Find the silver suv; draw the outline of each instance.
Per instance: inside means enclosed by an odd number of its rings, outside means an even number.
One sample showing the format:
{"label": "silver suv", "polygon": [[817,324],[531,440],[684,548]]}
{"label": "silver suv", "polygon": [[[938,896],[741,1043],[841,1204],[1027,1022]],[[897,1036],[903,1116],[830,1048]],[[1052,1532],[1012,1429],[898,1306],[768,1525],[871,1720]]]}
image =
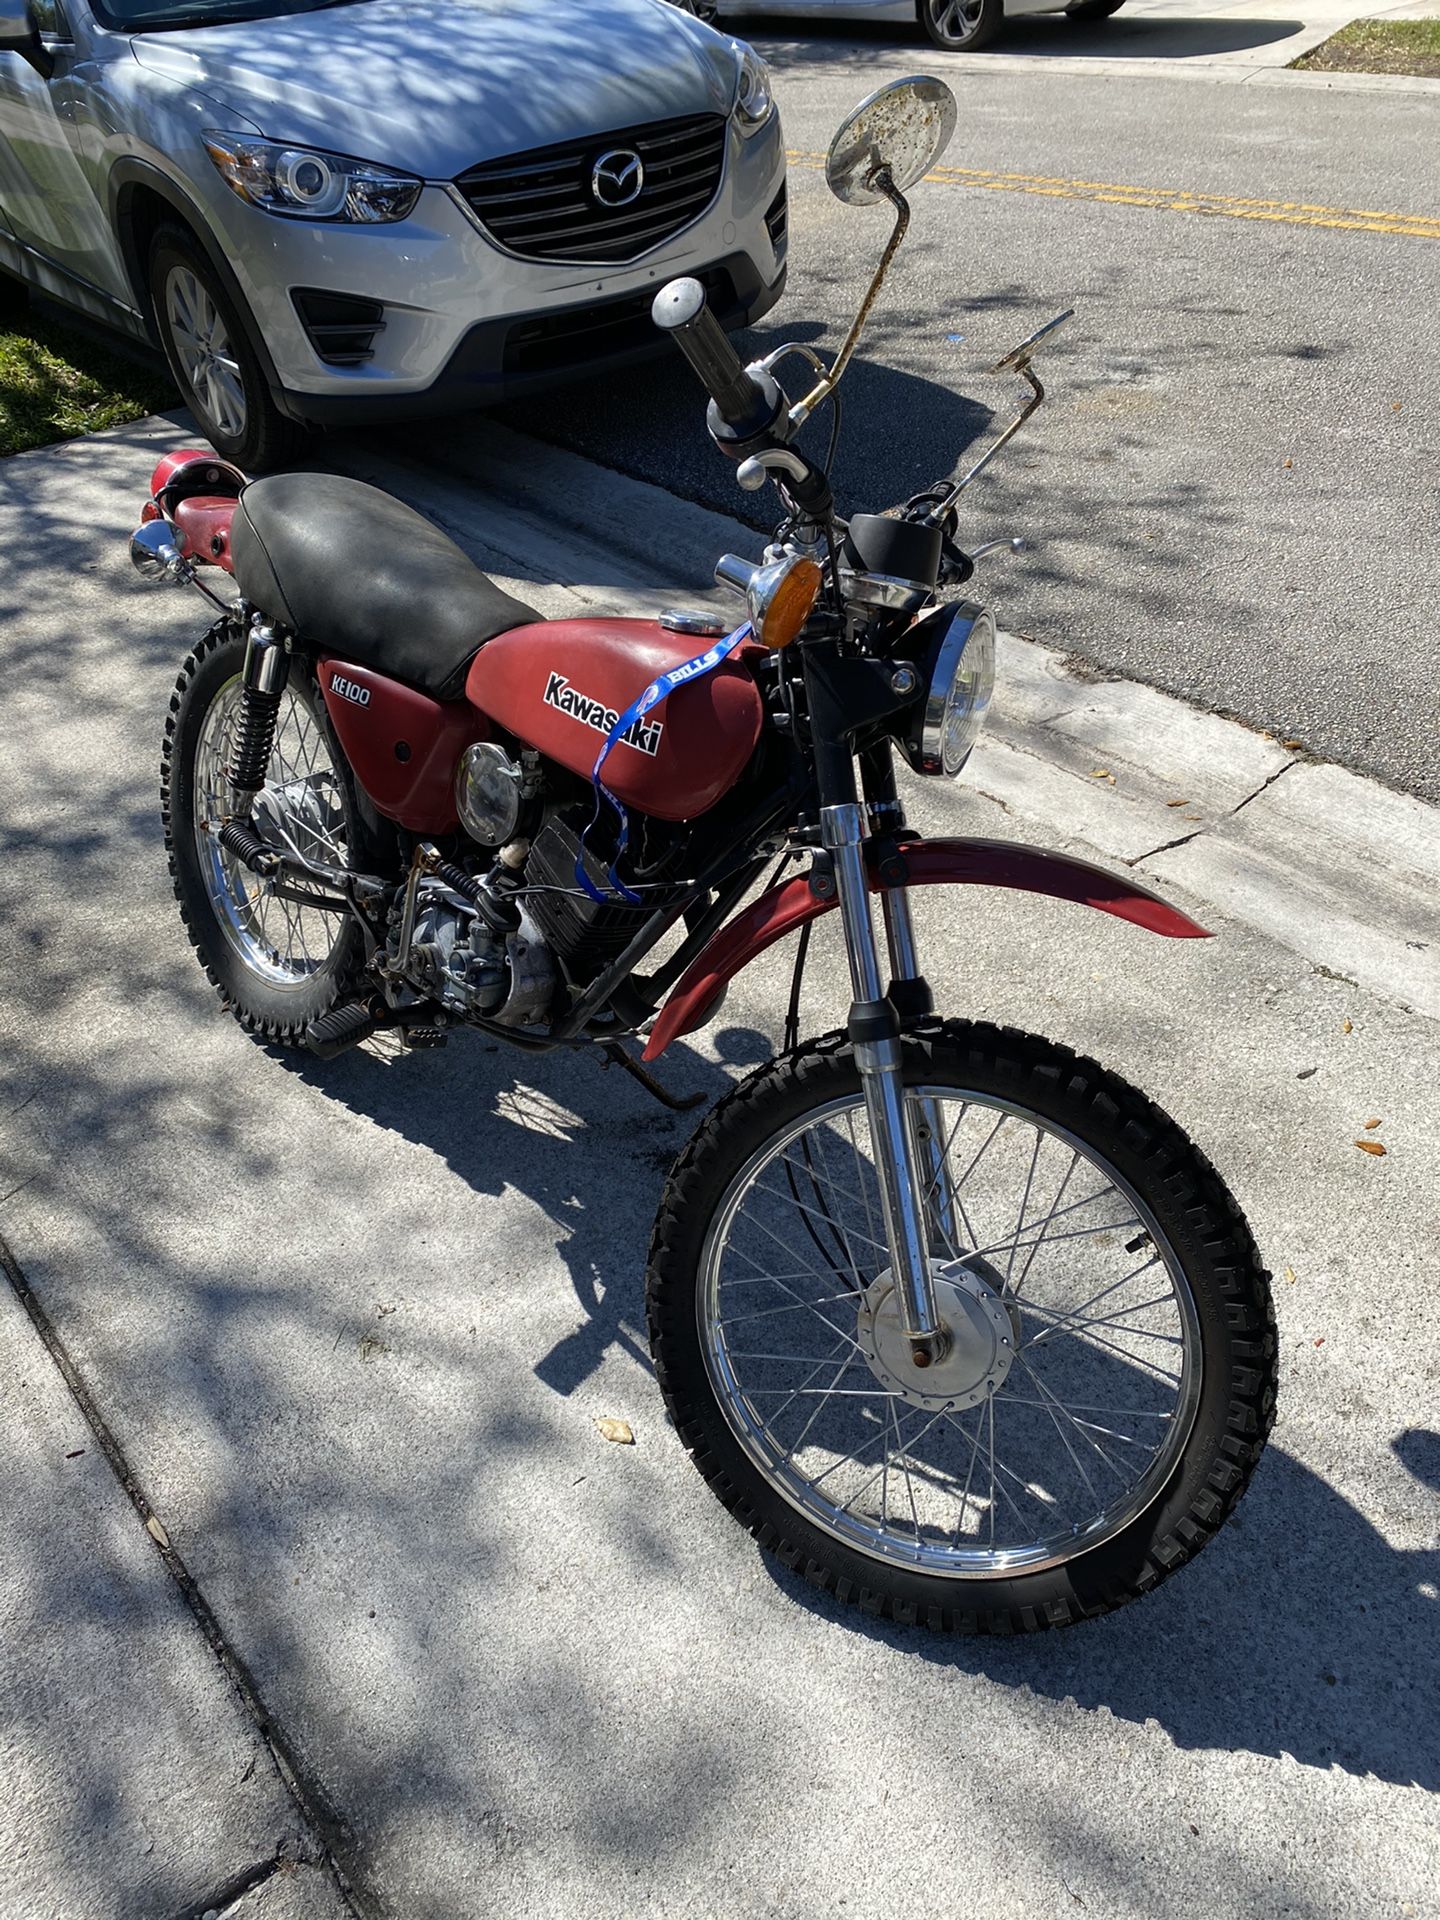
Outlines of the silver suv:
{"label": "silver suv", "polygon": [[484,404],[656,350],[648,310],[655,288],[680,272],[701,278],[724,325],[738,329],[770,309],[783,289],[786,235],[785,156],[767,71],[753,51],[656,0],[231,0],[0,0],[0,270],[162,346],[185,396],[219,451],[250,470],[283,463],[309,424],[350,424]]}

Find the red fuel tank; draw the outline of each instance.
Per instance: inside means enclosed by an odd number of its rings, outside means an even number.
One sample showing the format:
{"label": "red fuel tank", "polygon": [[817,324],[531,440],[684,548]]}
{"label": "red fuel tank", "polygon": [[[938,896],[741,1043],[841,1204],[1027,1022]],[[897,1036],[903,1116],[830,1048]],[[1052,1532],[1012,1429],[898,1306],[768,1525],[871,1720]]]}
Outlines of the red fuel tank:
{"label": "red fuel tank", "polygon": [[[469,700],[504,729],[571,771],[588,778],[614,720],[658,675],[703,651],[702,643],[643,619],[602,618],[545,622],[514,629],[485,643],[471,666],[466,689]],[[733,656],[709,675],[679,687],[610,753],[602,778],[625,805],[663,820],[686,821],[705,813],[738,780],[758,741],[763,720],[762,698],[748,668]]]}
{"label": "red fuel tank", "polygon": [[441,703],[370,668],[327,657],[318,663],[318,679],[329,716],[355,774],[379,811],[415,833],[441,835],[458,826],[453,787],[456,765],[465,747],[488,736],[486,721],[465,701]]}

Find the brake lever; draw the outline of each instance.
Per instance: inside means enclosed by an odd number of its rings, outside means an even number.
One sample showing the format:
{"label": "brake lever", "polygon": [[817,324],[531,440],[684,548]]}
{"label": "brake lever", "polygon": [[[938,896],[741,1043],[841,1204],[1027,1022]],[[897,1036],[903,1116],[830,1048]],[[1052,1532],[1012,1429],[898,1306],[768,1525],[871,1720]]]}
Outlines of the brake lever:
{"label": "brake lever", "polygon": [[805,481],[812,472],[811,464],[799,453],[788,448],[778,447],[762,450],[744,459],[736,469],[736,479],[741,488],[747,491],[757,491],[763,487],[770,471],[780,472],[797,481]]}

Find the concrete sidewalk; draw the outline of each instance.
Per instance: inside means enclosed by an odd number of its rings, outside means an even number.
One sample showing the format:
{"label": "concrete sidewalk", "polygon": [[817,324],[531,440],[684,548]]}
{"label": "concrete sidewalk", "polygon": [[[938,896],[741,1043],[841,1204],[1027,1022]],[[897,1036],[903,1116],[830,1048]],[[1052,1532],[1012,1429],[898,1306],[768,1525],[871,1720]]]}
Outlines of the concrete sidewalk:
{"label": "concrete sidewalk", "polygon": [[[442,1055],[405,1059],[374,1045],[326,1066],[276,1059],[218,1014],[177,925],[160,852],[155,790],[161,723],[180,657],[207,622],[195,596],[146,591],[130,576],[123,545],[166,428],[141,426],[0,467],[0,575],[7,751],[0,765],[0,1233],[248,1683],[252,1702],[334,1828],[308,1834],[283,1786],[247,1805],[218,1791],[256,1748],[222,1668],[123,1493],[96,1487],[129,1542],[136,1655],[155,1692],[196,1680],[171,1742],[197,1797],[156,1839],[166,1878],[126,1879],[84,1789],[107,1763],[144,1802],[143,1721],[78,1629],[65,1637],[91,1716],[57,1714],[36,1636],[10,1635],[11,1687],[42,1703],[26,1742],[5,1747],[3,1798],[22,1807],[27,1878],[7,1881],[7,1916],[177,1914],[283,1846],[334,1851],[361,1913],[424,1920],[484,1915],[923,1913],[1231,1917],[1433,1914],[1440,1869],[1437,1619],[1437,1028],[1364,951],[1349,980],[1219,903],[1216,854],[1175,889],[1223,938],[1170,944],[1073,908],[990,895],[921,903],[927,962],[947,1009],[1041,1029],[1109,1061],[1171,1108],[1232,1182],[1276,1273],[1283,1365],[1280,1426],[1235,1526],[1153,1599],[1092,1627],[1022,1645],[939,1642],[835,1612],[761,1557],[713,1502],[664,1425],[645,1354],[638,1276],[663,1173],[690,1127],[584,1060],[519,1059],[463,1035]],[[426,477],[380,445],[336,449],[347,463],[419,498],[543,609],[695,598],[715,518],[652,496],[629,552],[614,545],[614,477],[493,441],[506,486],[486,488],[483,458]],[[1077,757],[1061,791],[1072,841],[1164,799],[1127,788],[1148,757],[1068,675],[1046,723]],[[1000,794],[996,769],[1032,751],[1022,665],[1046,693],[1054,662],[1012,651],[1005,733],[981,783],[918,794],[927,826],[1053,842],[1038,773]],[[738,982],[719,1028],[666,1056],[666,1078],[713,1094],[774,1045],[788,969],[783,946]],[[30,1539],[10,1602],[27,1620],[55,1615],[46,1569],[80,1521],[65,1504],[42,1539],[34,1492],[87,1437],[51,1378],[56,1424],[26,1485],[5,1479],[6,1534]],[[1245,762],[1182,797],[1206,808],[1194,847],[1245,841]],[[834,942],[818,934],[804,1024],[833,1026],[844,1002]],[[31,1380],[32,1322],[10,1311],[0,1364]],[[634,1449],[597,1439],[600,1415],[630,1419]],[[325,1914],[333,1883],[314,1877],[296,1912]],[[1373,1159],[1352,1144],[1372,1116],[1388,1155]],[[1124,854],[1154,865],[1146,815]],[[211,1789],[195,1768],[233,1750]]]}

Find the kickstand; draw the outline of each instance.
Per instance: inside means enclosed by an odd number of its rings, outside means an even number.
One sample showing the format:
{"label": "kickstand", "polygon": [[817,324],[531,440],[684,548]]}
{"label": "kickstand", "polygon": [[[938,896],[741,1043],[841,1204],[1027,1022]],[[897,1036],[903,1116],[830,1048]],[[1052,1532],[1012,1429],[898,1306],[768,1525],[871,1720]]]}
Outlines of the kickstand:
{"label": "kickstand", "polygon": [[636,1079],[660,1104],[675,1112],[689,1112],[705,1102],[706,1094],[702,1091],[683,1097],[672,1094],[636,1059],[627,1052],[619,1042],[611,1041],[605,1043],[602,1048],[606,1064],[618,1064]]}

